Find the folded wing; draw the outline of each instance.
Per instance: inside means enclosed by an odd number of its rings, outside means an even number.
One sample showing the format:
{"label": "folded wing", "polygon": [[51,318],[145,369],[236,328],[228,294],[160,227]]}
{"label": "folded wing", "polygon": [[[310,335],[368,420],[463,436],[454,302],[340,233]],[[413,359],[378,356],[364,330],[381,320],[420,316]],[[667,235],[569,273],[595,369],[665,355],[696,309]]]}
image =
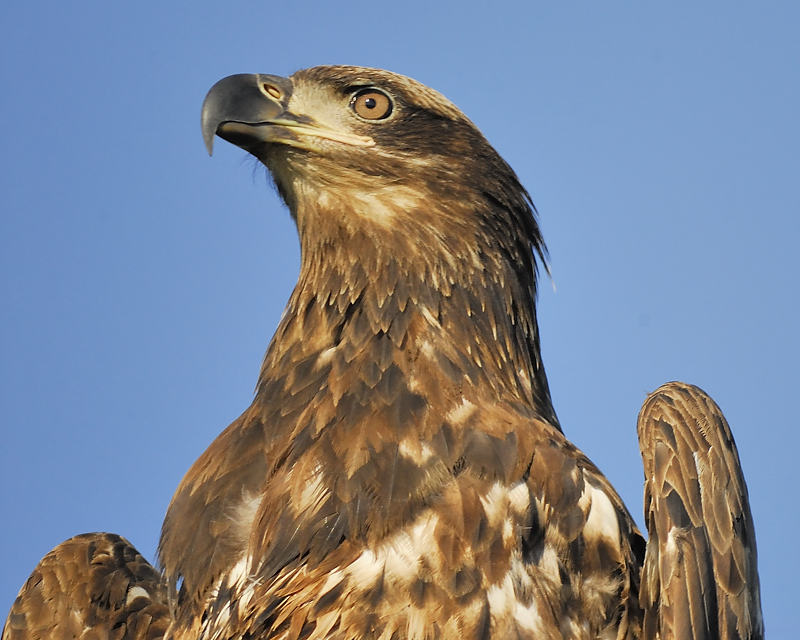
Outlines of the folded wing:
{"label": "folded wing", "polygon": [[128,541],[118,535],[105,533],[90,533],[76,536],[60,544],[41,560],[21,590],[11,609],[2,634],[2,640],[69,639],[101,639],[152,640],[163,638],[171,620],[165,589],[160,573],[148,563]]}
{"label": "folded wing", "polygon": [[731,431],[720,409],[700,388],[674,381],[662,386],[647,398],[639,416],[638,432],[645,473],[645,518],[649,534],[641,585],[641,604],[645,610],[644,637],[650,639],[762,639],[763,632],[754,530],[746,486]]}

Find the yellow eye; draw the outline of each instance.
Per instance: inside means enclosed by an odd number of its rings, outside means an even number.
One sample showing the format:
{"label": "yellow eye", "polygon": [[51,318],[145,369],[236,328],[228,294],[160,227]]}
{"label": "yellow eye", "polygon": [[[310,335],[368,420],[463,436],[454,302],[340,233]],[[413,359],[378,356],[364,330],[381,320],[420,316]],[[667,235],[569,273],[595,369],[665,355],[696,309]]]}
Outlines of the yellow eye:
{"label": "yellow eye", "polygon": [[350,101],[350,105],[357,115],[368,120],[378,120],[387,118],[391,115],[393,108],[393,103],[389,96],[381,91],[373,88],[366,88],[356,93]]}

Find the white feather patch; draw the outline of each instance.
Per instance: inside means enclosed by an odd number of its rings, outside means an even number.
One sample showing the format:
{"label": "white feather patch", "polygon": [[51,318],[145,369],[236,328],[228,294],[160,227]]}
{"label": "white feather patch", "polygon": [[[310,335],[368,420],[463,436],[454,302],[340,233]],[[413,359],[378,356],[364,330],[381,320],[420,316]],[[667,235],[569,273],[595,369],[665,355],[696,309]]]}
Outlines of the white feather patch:
{"label": "white feather patch", "polygon": [[618,518],[616,510],[607,495],[602,491],[586,483],[584,493],[589,493],[590,507],[583,535],[588,538],[593,537],[604,537],[619,545],[620,537],[620,531]]}
{"label": "white feather patch", "polygon": [[455,425],[457,425],[465,421],[473,415],[477,411],[477,406],[464,398],[462,398],[462,402],[456,407],[450,411],[448,413],[446,417],[448,421]]}
{"label": "white feather patch", "polygon": [[433,532],[435,531],[437,519],[430,514],[420,519],[410,530],[401,532],[391,537],[376,549],[366,549],[344,570],[360,588],[370,588],[385,573],[392,579],[407,584],[418,577],[422,559],[430,555],[436,548]]}
{"label": "white feather patch", "polygon": [[143,597],[149,600],[151,595],[142,587],[137,585],[131,588],[128,592],[126,596],[126,605],[130,604],[134,600],[139,597]]}

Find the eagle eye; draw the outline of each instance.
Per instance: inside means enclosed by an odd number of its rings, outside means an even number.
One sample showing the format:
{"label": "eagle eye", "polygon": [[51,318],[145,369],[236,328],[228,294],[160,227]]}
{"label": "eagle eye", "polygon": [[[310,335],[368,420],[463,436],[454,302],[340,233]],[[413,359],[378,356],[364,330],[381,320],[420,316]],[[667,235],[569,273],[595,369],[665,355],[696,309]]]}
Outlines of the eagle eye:
{"label": "eagle eye", "polygon": [[350,106],[357,115],[366,120],[379,120],[388,118],[392,114],[393,108],[393,103],[390,97],[384,92],[374,88],[364,88],[353,95],[350,102]]}

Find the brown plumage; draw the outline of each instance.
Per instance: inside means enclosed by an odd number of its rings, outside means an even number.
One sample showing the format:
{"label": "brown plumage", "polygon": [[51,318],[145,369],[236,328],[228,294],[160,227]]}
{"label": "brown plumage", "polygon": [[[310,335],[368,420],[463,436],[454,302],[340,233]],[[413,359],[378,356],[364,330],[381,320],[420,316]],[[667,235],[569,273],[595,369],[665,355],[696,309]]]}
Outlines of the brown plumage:
{"label": "brown plumage", "polygon": [[[563,435],[553,409],[541,359],[535,309],[536,257],[546,253],[529,197],[513,172],[458,108],[431,89],[395,73],[355,67],[317,67],[286,78],[264,75],[228,77],[211,89],[203,108],[203,131],[210,151],[215,134],[249,151],[266,165],[297,224],[302,252],[300,278],[265,357],[253,403],[200,457],[177,488],[164,523],[159,550],[170,606],[170,638],[638,638],[653,615],[638,604],[644,542],[623,503],[600,471]],[[644,594],[652,609],[669,600],[647,588],[658,582],[650,573]]]}
{"label": "brown plumage", "polygon": [[114,534],[95,533],[76,536],[60,544],[43,558],[21,590],[9,613],[3,632],[2,640],[26,640],[37,638],[96,640],[155,640],[163,638],[171,619],[164,580],[159,572],[150,565],[127,540]]}
{"label": "brown plumage", "polygon": [[649,536],[642,578],[641,596],[645,612],[645,636],[667,638],[763,638],[754,528],[749,506],[747,490],[730,428],[718,406],[696,386],[670,382],[649,396],[640,413],[638,431],[645,472],[645,514]]}

